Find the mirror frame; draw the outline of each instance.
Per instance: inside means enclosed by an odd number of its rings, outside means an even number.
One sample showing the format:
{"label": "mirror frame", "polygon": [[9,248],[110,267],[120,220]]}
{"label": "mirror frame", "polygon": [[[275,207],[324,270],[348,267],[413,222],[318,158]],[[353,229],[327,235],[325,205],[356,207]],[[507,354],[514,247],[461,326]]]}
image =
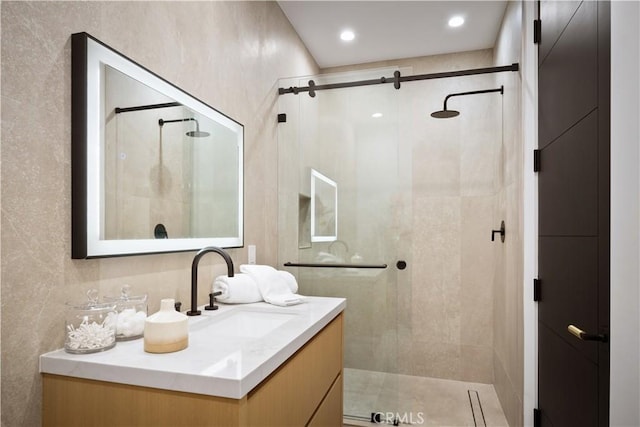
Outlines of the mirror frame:
{"label": "mirror frame", "polygon": [[[243,125],[196,98],[88,34],[83,32],[72,34],[72,145],[72,259],[189,251],[197,250],[207,246],[230,248],[243,247],[243,203],[244,183],[243,179],[244,129]],[[238,206],[238,235],[225,237],[160,239],[101,240],[104,221],[104,190],[103,181],[104,167],[102,158],[104,135],[103,119],[105,115],[103,103],[104,90],[102,64],[108,65],[149,87],[172,98],[177,102],[238,132]]]}
{"label": "mirror frame", "polygon": [[[331,242],[337,240],[338,228],[338,202],[337,183],[328,177],[314,169],[311,169],[310,193],[311,195],[310,205],[311,203],[310,210],[311,242]],[[316,201],[316,182],[321,182],[328,185],[334,189],[333,197],[334,209],[334,227],[335,235],[317,235],[316,232],[316,208],[317,210]]]}

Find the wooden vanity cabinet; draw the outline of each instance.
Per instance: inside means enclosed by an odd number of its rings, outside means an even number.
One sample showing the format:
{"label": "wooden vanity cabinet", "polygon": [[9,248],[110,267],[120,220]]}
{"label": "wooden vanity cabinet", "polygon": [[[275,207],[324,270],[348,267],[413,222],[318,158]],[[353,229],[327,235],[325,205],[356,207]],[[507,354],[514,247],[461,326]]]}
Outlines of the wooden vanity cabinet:
{"label": "wooden vanity cabinet", "polygon": [[241,399],[233,399],[98,381],[43,373],[43,426],[173,426],[290,426],[337,427],[342,426],[343,405],[343,378],[342,374],[343,358],[343,321],[341,313],[268,377]]}

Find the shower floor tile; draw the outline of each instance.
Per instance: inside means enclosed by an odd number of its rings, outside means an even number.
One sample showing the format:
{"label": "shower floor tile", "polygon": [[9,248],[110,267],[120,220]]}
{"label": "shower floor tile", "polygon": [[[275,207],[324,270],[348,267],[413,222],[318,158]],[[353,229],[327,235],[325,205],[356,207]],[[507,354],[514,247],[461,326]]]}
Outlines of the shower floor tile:
{"label": "shower floor tile", "polygon": [[399,420],[399,425],[407,425],[465,427],[503,427],[508,425],[494,389],[493,385],[441,379],[412,376],[344,368],[344,402],[345,426],[373,426],[370,422],[371,413],[380,413],[381,418],[393,425],[394,418]]}

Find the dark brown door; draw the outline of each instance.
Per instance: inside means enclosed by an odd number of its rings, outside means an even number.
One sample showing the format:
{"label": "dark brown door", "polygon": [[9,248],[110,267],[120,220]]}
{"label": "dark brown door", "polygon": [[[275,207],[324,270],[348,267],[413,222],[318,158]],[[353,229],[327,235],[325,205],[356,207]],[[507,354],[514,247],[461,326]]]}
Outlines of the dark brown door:
{"label": "dark brown door", "polygon": [[540,1],[541,38],[539,49],[539,206],[539,264],[540,298],[538,308],[538,364],[539,372],[538,407],[542,426],[583,427],[608,425],[609,346],[607,342],[609,331],[609,91],[609,3],[593,1],[572,2]]}

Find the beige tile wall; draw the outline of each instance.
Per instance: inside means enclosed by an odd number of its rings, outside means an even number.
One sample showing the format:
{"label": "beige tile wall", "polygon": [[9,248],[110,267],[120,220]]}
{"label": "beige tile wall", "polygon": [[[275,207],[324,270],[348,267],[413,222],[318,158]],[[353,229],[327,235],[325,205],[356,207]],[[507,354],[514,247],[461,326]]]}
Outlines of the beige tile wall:
{"label": "beige tile wall", "polygon": [[[489,383],[493,382],[493,368],[491,359],[493,340],[493,294],[492,290],[494,255],[489,237],[495,221],[493,207],[496,191],[497,144],[500,138],[500,94],[491,94],[453,98],[448,103],[449,108],[459,110],[460,116],[446,120],[436,120],[428,116],[431,111],[442,108],[444,97],[450,93],[494,88],[493,79],[487,76],[471,76],[459,78],[425,82],[412,91],[412,104],[416,107],[414,122],[417,129],[413,150],[413,196],[411,296],[411,341],[413,352],[404,363],[406,374]],[[420,60],[413,68],[416,74],[449,70],[486,67],[491,64],[492,51],[479,51]]]}
{"label": "beige tile wall", "polygon": [[[522,315],[522,141],[519,74],[510,72],[484,78],[476,77],[444,81],[407,84],[402,90],[406,112],[413,115],[414,128],[404,132],[408,138],[416,139],[412,153],[413,164],[406,169],[412,174],[413,194],[401,200],[409,200],[411,229],[400,229],[403,250],[411,251],[410,279],[397,281],[398,288],[409,283],[411,288],[397,294],[398,337],[387,342],[398,342],[396,351],[382,349],[380,331],[389,316],[375,313],[358,292],[372,295],[369,288],[333,283],[327,288],[320,284],[311,285],[318,291],[347,296],[351,304],[347,314],[345,364],[362,369],[398,371],[409,374],[494,383],[507,418],[512,426],[522,425],[523,375]],[[520,60],[521,42],[521,6],[519,2],[510,2],[495,50],[392,61],[322,70],[327,73],[396,66],[411,68],[413,74],[496,65],[507,65]],[[441,105],[445,93],[497,87],[504,84],[504,97],[466,99],[456,128],[448,121],[429,122],[427,105]],[[490,230],[498,227],[503,218],[507,225],[507,238],[505,244],[489,242]],[[369,285],[376,289],[373,295],[385,294],[384,276]],[[295,252],[287,254],[287,259],[295,259]],[[380,300],[368,300],[374,308]]]}
{"label": "beige tile wall", "polygon": [[[70,33],[82,31],[88,32],[246,125],[245,243],[258,244],[258,262],[276,263],[277,221],[276,78],[317,73],[316,66],[276,5],[258,2],[146,3],[2,2],[2,14],[2,181],[0,204],[2,208],[2,425],[39,425],[40,393],[37,355],[62,345],[62,303],[82,295],[89,287],[97,287],[104,293],[114,293],[125,282],[139,292],[149,292],[152,312],[162,297],[176,297],[186,302],[189,294],[189,267],[192,254],[172,254],[83,261],[70,261]],[[520,230],[520,168],[518,99],[518,79],[505,76],[505,138],[497,153],[506,162],[476,162],[477,155],[491,157],[491,152],[478,152],[474,146],[457,147],[433,146],[454,164],[424,178],[427,185],[437,184],[436,200],[414,199],[415,220],[423,215],[421,207],[439,205],[449,217],[460,221],[460,230],[443,229],[449,242],[460,246],[455,257],[469,261],[457,274],[447,270],[448,260],[444,260],[438,273],[453,280],[455,287],[440,287],[456,294],[448,303],[433,310],[452,310],[454,322],[446,327],[432,329],[433,336],[410,343],[415,347],[410,360],[417,372],[489,382],[495,376],[496,388],[512,425],[519,425],[522,390],[521,301],[518,233],[504,246],[488,246],[487,228],[506,215],[509,230]],[[396,62],[392,65],[412,66],[414,74],[479,66],[491,62],[491,52],[482,51],[465,58],[453,55]],[[511,63],[519,50],[518,3],[510,4],[495,56],[496,63]],[[466,256],[472,233],[482,234],[479,249],[486,257],[504,260],[491,269],[489,260]],[[414,297],[413,315],[403,327],[416,329],[424,323],[424,306]],[[495,183],[477,178],[487,175],[485,168],[492,168],[503,184],[498,195],[486,193]],[[466,219],[487,211],[495,201],[498,207],[488,223],[469,223]],[[217,260],[211,260],[212,269],[202,269],[204,282],[225,270]],[[414,296],[424,292],[422,273],[413,268]],[[238,264],[246,259],[245,250],[233,250],[232,255]],[[425,95],[439,105],[442,93]],[[469,370],[469,363],[459,361],[473,361],[482,368]],[[464,107],[477,113],[491,108]],[[460,89],[455,84],[445,89],[451,92]],[[439,161],[426,171],[443,166]],[[460,191],[453,201],[451,191]],[[446,341],[437,346],[435,338]],[[472,86],[486,82],[478,79]],[[429,286],[439,286],[435,279]]]}
{"label": "beige tile wall", "polygon": [[[523,166],[523,148],[521,106],[521,96],[522,86],[519,72],[497,75],[496,82],[505,86],[504,105],[504,139],[500,147],[500,155],[503,160],[499,165],[500,187],[496,208],[496,216],[505,220],[507,232],[505,244],[495,248],[496,258],[494,288],[494,336],[493,361],[495,378],[494,382],[496,391],[510,426],[523,426],[523,380],[524,366],[523,343]],[[522,6],[520,2],[509,2],[494,51],[495,65],[504,65],[521,61],[521,43],[530,42],[522,39]]]}
{"label": "beige tile wall", "polygon": [[[401,148],[399,154],[390,152],[384,155],[380,168],[384,172],[385,161],[402,162],[397,172],[408,185],[409,191],[394,197],[391,217],[377,221],[382,209],[373,209],[357,218],[372,221],[371,244],[363,246],[371,248],[380,240],[393,252],[385,255],[407,259],[409,268],[403,271],[395,271],[395,258],[381,257],[393,269],[373,279],[345,279],[339,276],[326,280],[306,278],[301,268],[300,273],[310,292],[348,297],[345,333],[345,365],[350,367],[433,377],[492,383],[494,378],[493,347],[494,321],[494,243],[490,242],[490,230],[497,227],[495,206],[499,189],[502,131],[502,98],[497,94],[455,98],[448,105],[461,111],[460,117],[447,120],[435,120],[428,113],[441,108],[445,96],[450,93],[495,87],[495,76],[471,76],[459,78],[406,83],[388,99],[390,104],[398,102]],[[372,69],[400,66],[404,75],[493,66],[493,50],[382,62],[322,70],[327,73]],[[344,228],[341,237],[349,242],[352,256],[354,243],[367,240],[354,231],[358,226],[367,229],[364,223]],[[348,151],[335,162],[350,170],[358,156],[372,156],[365,151],[355,154]],[[375,136],[365,137],[368,128],[354,122],[352,131],[370,146],[377,142]],[[396,236],[384,241],[377,236],[382,233]],[[313,130],[305,128],[302,132],[308,140]],[[323,141],[324,150],[335,152],[327,147],[332,138]],[[292,228],[290,240],[294,242],[297,229]],[[282,174],[288,173],[283,162],[280,166]],[[340,211],[344,214],[353,207],[347,206]],[[340,144],[341,153],[350,145]],[[384,146],[396,148],[385,139]],[[290,136],[295,140],[297,133],[292,131]],[[298,254],[288,253],[288,260]],[[349,97],[353,105],[356,94]],[[339,182],[349,182],[346,176]],[[288,241],[281,233],[281,241]]]}
{"label": "beige tile wall", "polygon": [[[245,243],[258,246],[258,262],[274,264],[276,260],[277,210],[277,144],[276,133],[277,79],[284,76],[314,74],[318,68],[275,2],[1,2],[2,115],[1,176],[2,235],[1,244],[2,341],[2,426],[40,425],[41,393],[38,355],[63,346],[63,302],[83,297],[88,288],[96,287],[104,294],[115,294],[124,283],[150,295],[149,311],[157,311],[160,298],[175,297],[186,303],[189,297],[190,265],[193,253],[170,254],[90,260],[70,260],[70,35],[75,32],[87,32],[245,125]],[[214,256],[204,262],[214,267],[201,269],[201,283],[209,283],[212,277],[226,270]],[[237,265],[247,260],[244,248],[230,251]],[[201,286],[200,303],[205,301],[208,286]]]}

